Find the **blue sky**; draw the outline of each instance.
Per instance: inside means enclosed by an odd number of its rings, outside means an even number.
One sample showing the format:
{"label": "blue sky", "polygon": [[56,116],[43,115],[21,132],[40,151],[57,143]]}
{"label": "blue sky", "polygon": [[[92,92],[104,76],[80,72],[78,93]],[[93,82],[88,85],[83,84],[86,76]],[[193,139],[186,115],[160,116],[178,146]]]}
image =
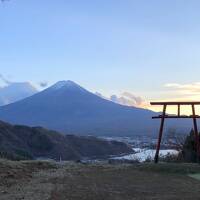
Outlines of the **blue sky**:
{"label": "blue sky", "polygon": [[86,0],[11,0],[0,4],[0,73],[12,81],[30,81],[35,84],[46,80],[50,85],[59,80],[72,80],[93,91],[98,91],[106,95],[119,94],[126,91],[142,97],[147,101],[161,99],[198,99],[200,90],[200,12],[200,1],[188,0]]}

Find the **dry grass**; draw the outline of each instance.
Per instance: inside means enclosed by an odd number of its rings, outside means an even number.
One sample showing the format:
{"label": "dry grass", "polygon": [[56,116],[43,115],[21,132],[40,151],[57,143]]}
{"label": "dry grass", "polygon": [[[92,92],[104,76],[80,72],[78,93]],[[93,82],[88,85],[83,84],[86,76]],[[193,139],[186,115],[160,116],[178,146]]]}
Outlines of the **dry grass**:
{"label": "dry grass", "polygon": [[133,199],[144,200],[146,199],[151,200],[161,199],[166,200],[185,200],[183,199],[192,200],[199,199],[200,189],[200,181],[194,179],[186,175],[189,174],[200,173],[200,168],[198,165],[186,164],[162,164],[156,165],[152,164],[126,165],[108,165],[104,164],[92,165],[85,165],[69,163],[62,165],[58,165],[46,162],[18,162],[0,161],[0,200],[15,200],[19,199],[34,200],[116,200],[135,200]]}

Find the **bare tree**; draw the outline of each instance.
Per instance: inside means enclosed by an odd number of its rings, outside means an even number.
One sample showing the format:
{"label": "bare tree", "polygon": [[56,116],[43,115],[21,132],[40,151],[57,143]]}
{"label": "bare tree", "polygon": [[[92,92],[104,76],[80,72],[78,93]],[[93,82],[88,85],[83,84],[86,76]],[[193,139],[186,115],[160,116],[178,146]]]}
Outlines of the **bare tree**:
{"label": "bare tree", "polygon": [[186,139],[186,135],[181,133],[179,133],[175,130],[177,129],[172,128],[168,130],[167,135],[165,139],[165,143],[171,148],[176,150],[180,152],[183,151],[183,147]]}

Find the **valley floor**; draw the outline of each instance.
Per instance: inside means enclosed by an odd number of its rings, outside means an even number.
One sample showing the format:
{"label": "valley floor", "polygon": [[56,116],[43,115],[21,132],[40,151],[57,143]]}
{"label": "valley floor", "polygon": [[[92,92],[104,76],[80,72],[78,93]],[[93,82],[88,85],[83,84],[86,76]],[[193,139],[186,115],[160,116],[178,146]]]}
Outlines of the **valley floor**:
{"label": "valley floor", "polygon": [[27,162],[14,162],[2,160],[0,162],[0,200],[19,200],[23,199],[28,200],[107,200],[161,200],[196,200],[200,199],[200,180],[193,178],[200,173],[200,166],[191,164],[146,164],[124,165],[113,165],[103,164],[89,165],[68,163],[62,164],[56,164],[54,163],[33,161]]}

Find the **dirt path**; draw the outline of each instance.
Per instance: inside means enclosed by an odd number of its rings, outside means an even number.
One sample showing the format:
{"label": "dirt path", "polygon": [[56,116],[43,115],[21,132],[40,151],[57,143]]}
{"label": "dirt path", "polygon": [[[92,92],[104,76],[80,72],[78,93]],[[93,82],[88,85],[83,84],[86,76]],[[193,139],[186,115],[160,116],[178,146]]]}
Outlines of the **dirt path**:
{"label": "dirt path", "polygon": [[[68,164],[58,166],[41,163],[24,163],[8,162],[10,163],[2,165],[0,162],[0,200],[19,200],[23,199],[28,200],[136,200],[134,199],[141,200],[180,200],[200,200],[200,181],[194,179],[186,175],[182,169],[177,170],[177,166],[169,166],[170,171],[166,165],[164,168],[154,167],[154,165],[141,167],[139,166],[127,166],[95,165],[97,166],[87,165]],[[195,166],[194,170],[200,171],[199,167]],[[194,169],[189,166],[188,170]],[[174,167],[174,171],[170,168]]]}

